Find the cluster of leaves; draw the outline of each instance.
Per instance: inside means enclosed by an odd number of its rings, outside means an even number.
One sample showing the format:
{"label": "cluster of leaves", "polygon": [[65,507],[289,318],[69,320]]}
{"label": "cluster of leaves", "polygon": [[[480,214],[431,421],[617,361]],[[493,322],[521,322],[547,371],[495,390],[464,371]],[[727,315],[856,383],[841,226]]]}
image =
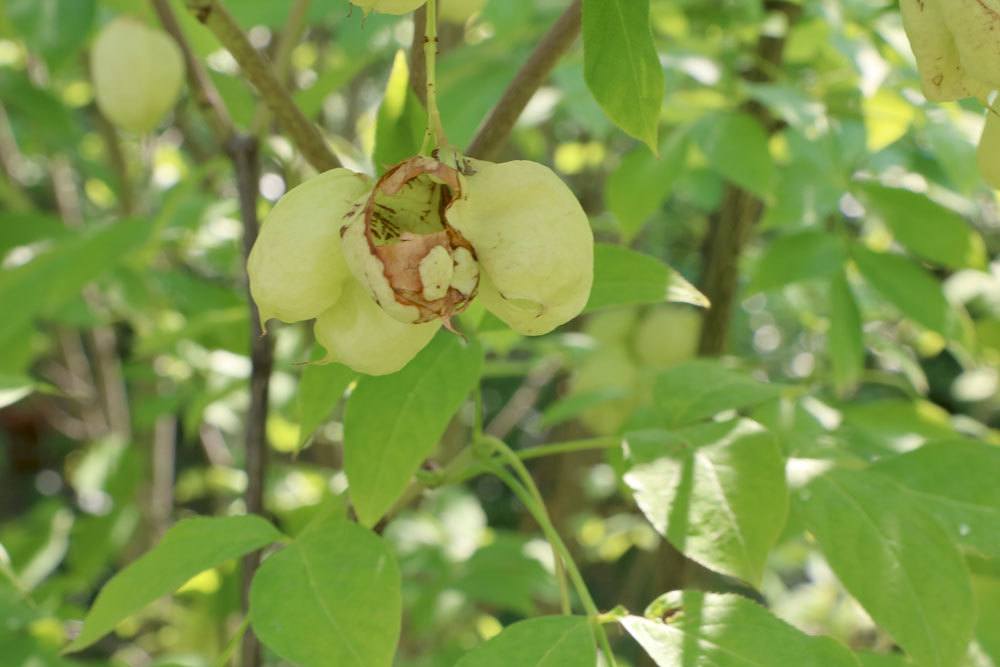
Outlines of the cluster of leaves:
{"label": "cluster of leaves", "polygon": [[[522,119],[505,154],[552,164],[575,189],[600,239],[588,312],[647,311],[666,300],[705,304],[693,284],[710,269],[700,249],[715,221],[745,193],[764,205],[743,256],[727,359],[694,359],[651,370],[647,392],[608,433],[589,433],[583,414],[621,398],[612,391],[574,398],[565,378],[609,344],[574,325],[539,339],[522,339],[475,307],[460,318],[466,341],[443,332],[400,373],[360,378],[344,367],[303,365],[316,354],[305,328],[278,329],[268,430],[272,459],[264,495],[268,520],[244,514],[243,432],[250,352],[238,216],[229,163],[216,148],[189,90],[168,125],[151,137],[120,136],[96,115],[84,62],[87,43],[102,22],[124,10],[155,19],[146,3],[130,0],[9,0],[0,10],[0,187],[2,442],[0,469],[0,655],[5,665],[205,667],[227,661],[248,625],[268,649],[267,664],[452,666],[595,664],[597,627],[605,627],[620,664],[737,664],[953,667],[1000,665],[1000,402],[1000,236],[995,197],[975,172],[974,141],[984,111],[974,102],[942,106],[924,102],[894,2],[790,3],[722,2],[595,0],[583,2],[582,48],[567,53]],[[416,151],[424,119],[408,82],[409,18],[351,12],[341,0],[305,2],[308,29],[288,58],[294,100],[323,129],[345,166],[373,173]],[[493,0],[468,25],[443,29],[438,83],[443,121],[453,142],[464,146],[565,2]],[[182,25],[239,127],[254,127],[260,102],[213,35],[177,6]],[[261,211],[310,173],[280,131],[262,132]],[[284,2],[229,2],[256,45],[273,51],[288,10]],[[249,590],[249,614],[243,620],[237,557],[262,549],[267,555]],[[545,505],[503,467],[512,462],[486,433],[503,439],[537,480]],[[569,601],[584,614],[559,616],[562,569],[583,574]],[[784,43],[779,67],[762,66],[761,44]]]}

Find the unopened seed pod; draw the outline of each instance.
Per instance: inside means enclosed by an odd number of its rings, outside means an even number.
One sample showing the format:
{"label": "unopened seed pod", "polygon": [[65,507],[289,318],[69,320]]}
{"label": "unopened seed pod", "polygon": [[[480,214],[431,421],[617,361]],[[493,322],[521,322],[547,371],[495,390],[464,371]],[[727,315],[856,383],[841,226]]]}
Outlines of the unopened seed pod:
{"label": "unopened seed pod", "polygon": [[465,162],[461,197],[454,200],[447,212],[448,221],[474,248],[480,267],[480,296],[486,308],[522,335],[541,335],[570,320],[581,312],[588,299],[593,279],[593,237],[587,216],[574,195],[553,171],[535,162],[515,161],[500,164],[470,159]]}
{"label": "unopened seed pod", "polygon": [[370,180],[346,169],[334,169],[309,179],[284,195],[264,219],[260,232],[249,257],[247,266],[251,293],[259,309],[262,323],[273,317],[289,323],[318,317],[339,299],[344,283],[352,278],[341,251],[340,228],[344,218],[362,195],[370,189]]}
{"label": "unopened seed pod", "polygon": [[317,340],[328,352],[324,362],[340,362],[359,372],[374,375],[383,375],[398,371],[410,361],[433,337],[441,325],[441,320],[419,324],[405,324],[391,317],[371,299],[364,288],[354,280],[350,280],[345,284],[340,300],[317,319],[314,330]]}
{"label": "unopened seed pod", "polygon": [[604,435],[615,433],[620,429],[638,404],[636,397],[636,387],[639,381],[639,371],[625,347],[621,345],[611,345],[597,350],[576,367],[569,380],[571,394],[585,394],[600,393],[605,394],[607,400],[601,401],[589,407],[580,414],[580,421],[594,433]]}
{"label": "unopened seed pod", "polygon": [[381,177],[367,197],[347,216],[342,232],[342,247],[348,264],[357,279],[367,287],[372,298],[391,316],[401,322],[416,323],[448,318],[464,309],[477,292],[479,273],[475,252],[469,242],[449,224],[447,210],[462,191],[458,171],[433,158],[415,157],[394,166]]}
{"label": "unopened seed pod", "polygon": [[101,111],[109,121],[121,128],[140,133],[153,130],[177,101],[183,81],[184,65],[180,50],[167,34],[128,17],[121,17],[110,22],[101,30],[93,45],[90,62],[96,101]]}
{"label": "unopened seed pod", "polygon": [[988,109],[983,131],[977,149],[977,163],[980,173],[987,184],[996,189],[1000,189],[1000,116],[994,109]]}
{"label": "unopened seed pod", "polygon": [[402,15],[413,11],[426,3],[426,0],[351,0],[352,4],[356,5],[364,10],[366,14],[373,12],[398,15]]}
{"label": "unopened seed pod", "polygon": [[700,311],[692,306],[677,304],[664,304],[653,308],[642,320],[636,330],[633,343],[638,360],[643,367],[665,368],[690,359],[697,355],[702,319]]}
{"label": "unopened seed pod", "polygon": [[463,24],[467,21],[474,15],[482,11],[488,0],[439,0],[438,9],[438,17],[443,21],[458,24]]}

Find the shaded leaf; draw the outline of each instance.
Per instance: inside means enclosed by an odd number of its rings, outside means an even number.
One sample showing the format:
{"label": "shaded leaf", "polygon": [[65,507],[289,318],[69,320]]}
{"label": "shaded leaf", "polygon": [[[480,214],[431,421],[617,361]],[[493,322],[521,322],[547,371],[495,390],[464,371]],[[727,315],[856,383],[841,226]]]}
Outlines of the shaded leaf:
{"label": "shaded leaf", "polygon": [[774,437],[754,421],[736,420],[729,422],[705,424],[676,431],[647,431],[628,434],[626,440],[629,467],[624,477],[640,509],[657,531],[682,553],[714,570],[758,584],[768,555],[784,526],[788,510],[788,492],[785,482],[784,459]]}
{"label": "shaded leaf", "polygon": [[676,591],[662,596],[646,609],[646,617],[628,616],[621,620],[622,625],[659,667],[676,667],[680,665],[723,667],[775,666],[818,667],[860,667],[848,648],[829,638],[809,636],[774,616],[755,602],[737,595],[706,593],[698,591]]}
{"label": "shaded leaf", "polygon": [[752,117],[744,113],[725,113],[707,117],[701,127],[701,147],[712,169],[739,186],[763,199],[768,199],[775,180],[776,172],[768,147],[768,138],[762,126]]}
{"label": "shaded leaf", "polygon": [[398,498],[421,463],[434,449],[452,417],[478,381],[483,357],[482,349],[475,343],[465,343],[449,332],[442,332],[401,371],[390,375],[363,377],[347,403],[344,419],[344,456],[350,496],[362,525],[374,525]]}
{"label": "shaded leaf", "polygon": [[837,577],[877,623],[922,667],[958,667],[972,636],[975,614],[969,574],[961,555],[942,526],[901,487],[884,476],[865,471],[832,470],[814,479],[798,493],[795,506]]}
{"label": "shaded leaf", "polygon": [[664,76],[654,44],[649,18],[649,0],[583,0],[582,28],[584,48],[584,71],[587,84],[595,98],[610,118],[625,132],[647,144],[651,150],[656,151],[659,116],[664,94]]}
{"label": "shaded leaf", "polygon": [[748,294],[775,289],[790,284],[813,279],[827,278],[841,271],[846,260],[846,256],[841,243],[833,234],[820,230],[810,230],[780,236],[770,243],[757,263],[755,272],[747,289]]}
{"label": "shaded leaf", "polygon": [[865,350],[863,335],[863,324],[858,306],[844,272],[838,272],[830,281],[830,326],[827,336],[827,341],[834,387],[839,394],[843,395],[851,391],[858,383],[864,370]]}
{"label": "shaded leaf", "polygon": [[298,449],[307,442],[318,427],[324,423],[336,405],[340,402],[347,388],[357,375],[354,371],[340,364],[326,364],[322,365],[307,365],[303,370],[298,388],[297,397],[299,424]]}
{"label": "shaded leaf", "polygon": [[339,518],[315,521],[286,547],[265,560],[255,575],[250,589],[250,620],[255,633],[263,643],[282,657],[302,667],[388,667],[392,664],[401,628],[401,574],[392,553],[379,537],[363,527]]}
{"label": "shaded leaf", "polygon": [[282,534],[262,518],[252,515],[226,517],[201,517],[182,520],[169,529],[157,545],[113,577],[101,590],[85,619],[82,632],[65,650],[77,651],[91,645],[113,629],[117,624],[159,598],[173,592],[198,573],[282,539]]}
{"label": "shaded leaf", "polygon": [[869,210],[875,212],[889,228],[902,245],[919,257],[953,269],[968,267],[980,268],[984,265],[986,253],[983,239],[959,214],[933,201],[925,195],[901,188],[888,187],[873,183],[863,184],[859,189]]}
{"label": "shaded leaf", "polygon": [[617,218],[621,227],[623,239],[627,242],[637,234],[648,219],[655,214],[669,195],[677,178],[686,166],[685,158],[688,142],[687,131],[683,128],[674,132],[669,138],[658,157],[641,147],[637,147],[625,155],[618,167],[608,178],[605,185],[604,195],[608,208]]}
{"label": "shaded leaf", "polygon": [[912,260],[897,254],[874,252],[856,243],[850,253],[867,281],[905,315],[935,332],[945,334],[948,327],[949,307],[939,283],[935,278]]}
{"label": "shaded leaf", "polygon": [[913,451],[880,461],[871,469],[897,481],[918,496],[920,506],[939,519],[949,531],[954,541],[978,550],[983,556],[1000,558],[1000,446],[964,439],[951,439],[929,443]]}
{"label": "shaded leaf", "polygon": [[657,380],[654,392],[654,398],[664,424],[671,427],[688,424],[711,417],[719,412],[749,407],[775,398],[784,390],[781,385],[760,382],[742,372],[728,368],[716,360],[701,359],[680,364],[660,374]]}
{"label": "shaded leaf", "polygon": [[679,302],[705,307],[709,304],[707,298],[677,272],[655,258],[618,245],[599,243],[594,246],[594,281],[590,297],[585,310],[590,311],[613,306]]}
{"label": "shaded leaf", "polygon": [[535,618],[515,623],[505,628],[501,633],[462,657],[455,667],[568,667],[596,665],[596,650],[588,619],[580,616],[549,616]]}
{"label": "shaded leaf", "polygon": [[375,138],[373,160],[377,173],[381,174],[385,169],[419,152],[427,120],[426,113],[411,87],[406,53],[401,48],[396,54],[386,87],[384,96],[376,115]]}

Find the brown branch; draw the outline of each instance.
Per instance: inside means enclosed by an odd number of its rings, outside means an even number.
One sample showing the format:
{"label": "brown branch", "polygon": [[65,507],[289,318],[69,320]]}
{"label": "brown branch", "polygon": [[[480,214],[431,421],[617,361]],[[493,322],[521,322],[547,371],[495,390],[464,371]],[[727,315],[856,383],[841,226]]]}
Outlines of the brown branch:
{"label": "brown branch", "polygon": [[280,125],[308,162],[318,171],[322,172],[339,166],[339,162],[330,149],[317,126],[308,119],[294,102],[286,87],[282,85],[268,61],[252,45],[246,35],[231,15],[218,0],[187,0],[187,6],[196,18],[214,33],[223,46],[227,48],[270,109]]}
{"label": "brown branch", "polygon": [[561,57],[574,43],[581,29],[581,0],[574,0],[542,39],[504,92],[501,98],[480,127],[467,150],[468,155],[482,159],[492,159],[510,134],[516,122],[532,97],[545,81]]}
{"label": "brown branch", "polygon": [[[311,0],[294,0],[284,25],[277,38],[274,54],[274,65],[273,70],[278,80],[283,86],[287,85],[292,52],[301,39],[306,27],[306,22]],[[258,108],[251,127],[251,133],[259,137],[270,122],[272,116],[267,106]]]}
{"label": "brown branch", "polygon": [[[250,339],[252,367],[250,381],[250,403],[246,420],[245,447],[245,465],[248,481],[245,497],[247,512],[255,514],[264,514],[264,495],[268,449],[266,431],[269,397],[269,382],[273,367],[273,347],[271,338],[265,336],[260,327],[258,308],[250,295],[247,283],[247,293],[250,309]],[[251,135],[239,133],[233,135],[226,148],[235,168],[240,212],[243,225],[243,254],[246,261],[257,237],[259,226],[257,215],[258,186],[260,165],[257,139]],[[242,667],[258,667],[261,663],[261,646],[251,630],[243,636],[241,659]],[[244,610],[248,610],[250,584],[260,561],[260,552],[254,552],[243,559],[242,587]]]}
{"label": "brown branch", "polygon": [[[726,187],[721,207],[712,220],[703,245],[703,270],[701,288],[712,304],[705,317],[699,348],[700,354],[710,356],[722,354],[726,348],[739,279],[739,260],[744,247],[750,239],[752,230],[763,215],[764,205],[755,195],[729,182]],[[755,66],[743,74],[745,81],[764,82],[771,80],[774,72],[780,69],[785,42],[785,36],[762,35],[758,40]],[[801,12],[801,7],[784,0],[770,0],[764,4],[766,10],[783,14],[789,27]],[[750,102],[744,105],[744,110],[752,115],[772,134],[779,128],[779,124],[761,104]]]}
{"label": "brown branch", "polygon": [[220,144],[225,144],[234,131],[232,119],[220,95],[201,62],[195,55],[176,17],[167,0],[151,0],[152,5],[158,16],[161,24],[179,46],[185,62],[188,83],[198,105],[212,129],[213,133]]}

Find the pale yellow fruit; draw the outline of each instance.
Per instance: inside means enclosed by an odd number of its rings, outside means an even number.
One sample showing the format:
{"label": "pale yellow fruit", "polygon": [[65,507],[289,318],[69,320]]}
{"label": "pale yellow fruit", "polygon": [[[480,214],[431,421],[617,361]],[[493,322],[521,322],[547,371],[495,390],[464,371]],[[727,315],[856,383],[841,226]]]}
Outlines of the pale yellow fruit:
{"label": "pale yellow fruit", "polygon": [[1000,189],[1000,118],[997,111],[988,108],[983,131],[977,149],[977,163],[980,173],[987,184],[996,189]]}
{"label": "pale yellow fruit", "polygon": [[522,335],[542,335],[577,316],[586,304],[593,281],[593,237],[588,218],[570,189],[549,169],[534,162],[518,161],[497,164],[478,160],[466,160],[461,197],[453,201],[447,212],[448,221],[474,248],[480,267],[480,296],[486,308]]}
{"label": "pale yellow fruit", "polygon": [[666,304],[654,308],[644,317],[635,331],[634,348],[640,364],[648,367],[665,368],[692,359],[697,355],[703,314],[697,309],[690,306],[675,304]]}
{"label": "pale yellow fruit", "polygon": [[590,336],[600,343],[607,345],[624,344],[629,338],[636,323],[637,315],[637,310],[632,307],[605,310],[589,315],[583,327],[583,332]]}
{"label": "pale yellow fruit", "polygon": [[389,315],[402,322],[413,323],[449,318],[464,309],[475,295],[479,280],[479,269],[472,246],[449,225],[445,213],[449,205],[461,192],[458,171],[433,158],[417,156],[394,166],[383,175],[369,194],[345,221],[342,234],[342,246],[347,265],[376,301]]}
{"label": "pale yellow fruit", "polygon": [[398,15],[402,15],[413,11],[426,3],[426,0],[351,0],[352,4],[356,5],[364,10],[366,14],[372,12]]}
{"label": "pale yellow fruit", "polygon": [[940,9],[940,14],[951,33],[958,50],[962,66],[969,78],[979,81],[994,89],[1000,87],[1000,0],[923,0],[930,5],[936,1]]}
{"label": "pale yellow fruit", "polygon": [[619,396],[591,406],[580,413],[579,420],[590,430],[597,434],[606,435],[618,432],[630,416],[639,402],[634,394],[640,373],[625,347],[618,345],[603,348],[594,352],[575,368],[570,378],[570,394],[579,394],[606,391]]}
{"label": "pale yellow fruit", "polygon": [[259,309],[262,323],[272,318],[293,322],[316,318],[338,301],[344,283],[352,278],[341,251],[340,228],[356,201],[368,191],[370,183],[365,177],[345,169],[334,169],[309,179],[284,195],[265,218],[247,263],[251,293]]}
{"label": "pale yellow fruit", "polygon": [[336,304],[317,319],[314,330],[317,341],[327,350],[327,356],[322,362],[338,362],[348,366],[358,372],[373,375],[383,375],[399,371],[431,340],[441,325],[441,320],[419,324],[405,324],[391,317],[371,299],[364,288],[354,280],[349,280],[344,286],[341,297]]}
{"label": "pale yellow fruit", "polygon": [[[986,86],[970,78],[963,64],[955,38],[946,23],[940,0],[901,0],[900,5],[904,28],[908,37],[916,59],[925,96],[932,101],[952,101],[968,97],[983,97],[988,91]],[[950,4],[951,0],[943,0]]]}
{"label": "pale yellow fruit", "polygon": [[147,132],[156,127],[178,99],[184,76],[184,65],[181,51],[166,33],[149,27],[134,18],[121,17],[107,24],[100,32],[93,45],[90,58],[96,101],[101,111],[108,120],[119,127],[136,132]]}
{"label": "pale yellow fruit", "polygon": [[440,20],[452,23],[463,24],[474,15],[482,11],[488,0],[439,0],[438,5],[438,15]]}

